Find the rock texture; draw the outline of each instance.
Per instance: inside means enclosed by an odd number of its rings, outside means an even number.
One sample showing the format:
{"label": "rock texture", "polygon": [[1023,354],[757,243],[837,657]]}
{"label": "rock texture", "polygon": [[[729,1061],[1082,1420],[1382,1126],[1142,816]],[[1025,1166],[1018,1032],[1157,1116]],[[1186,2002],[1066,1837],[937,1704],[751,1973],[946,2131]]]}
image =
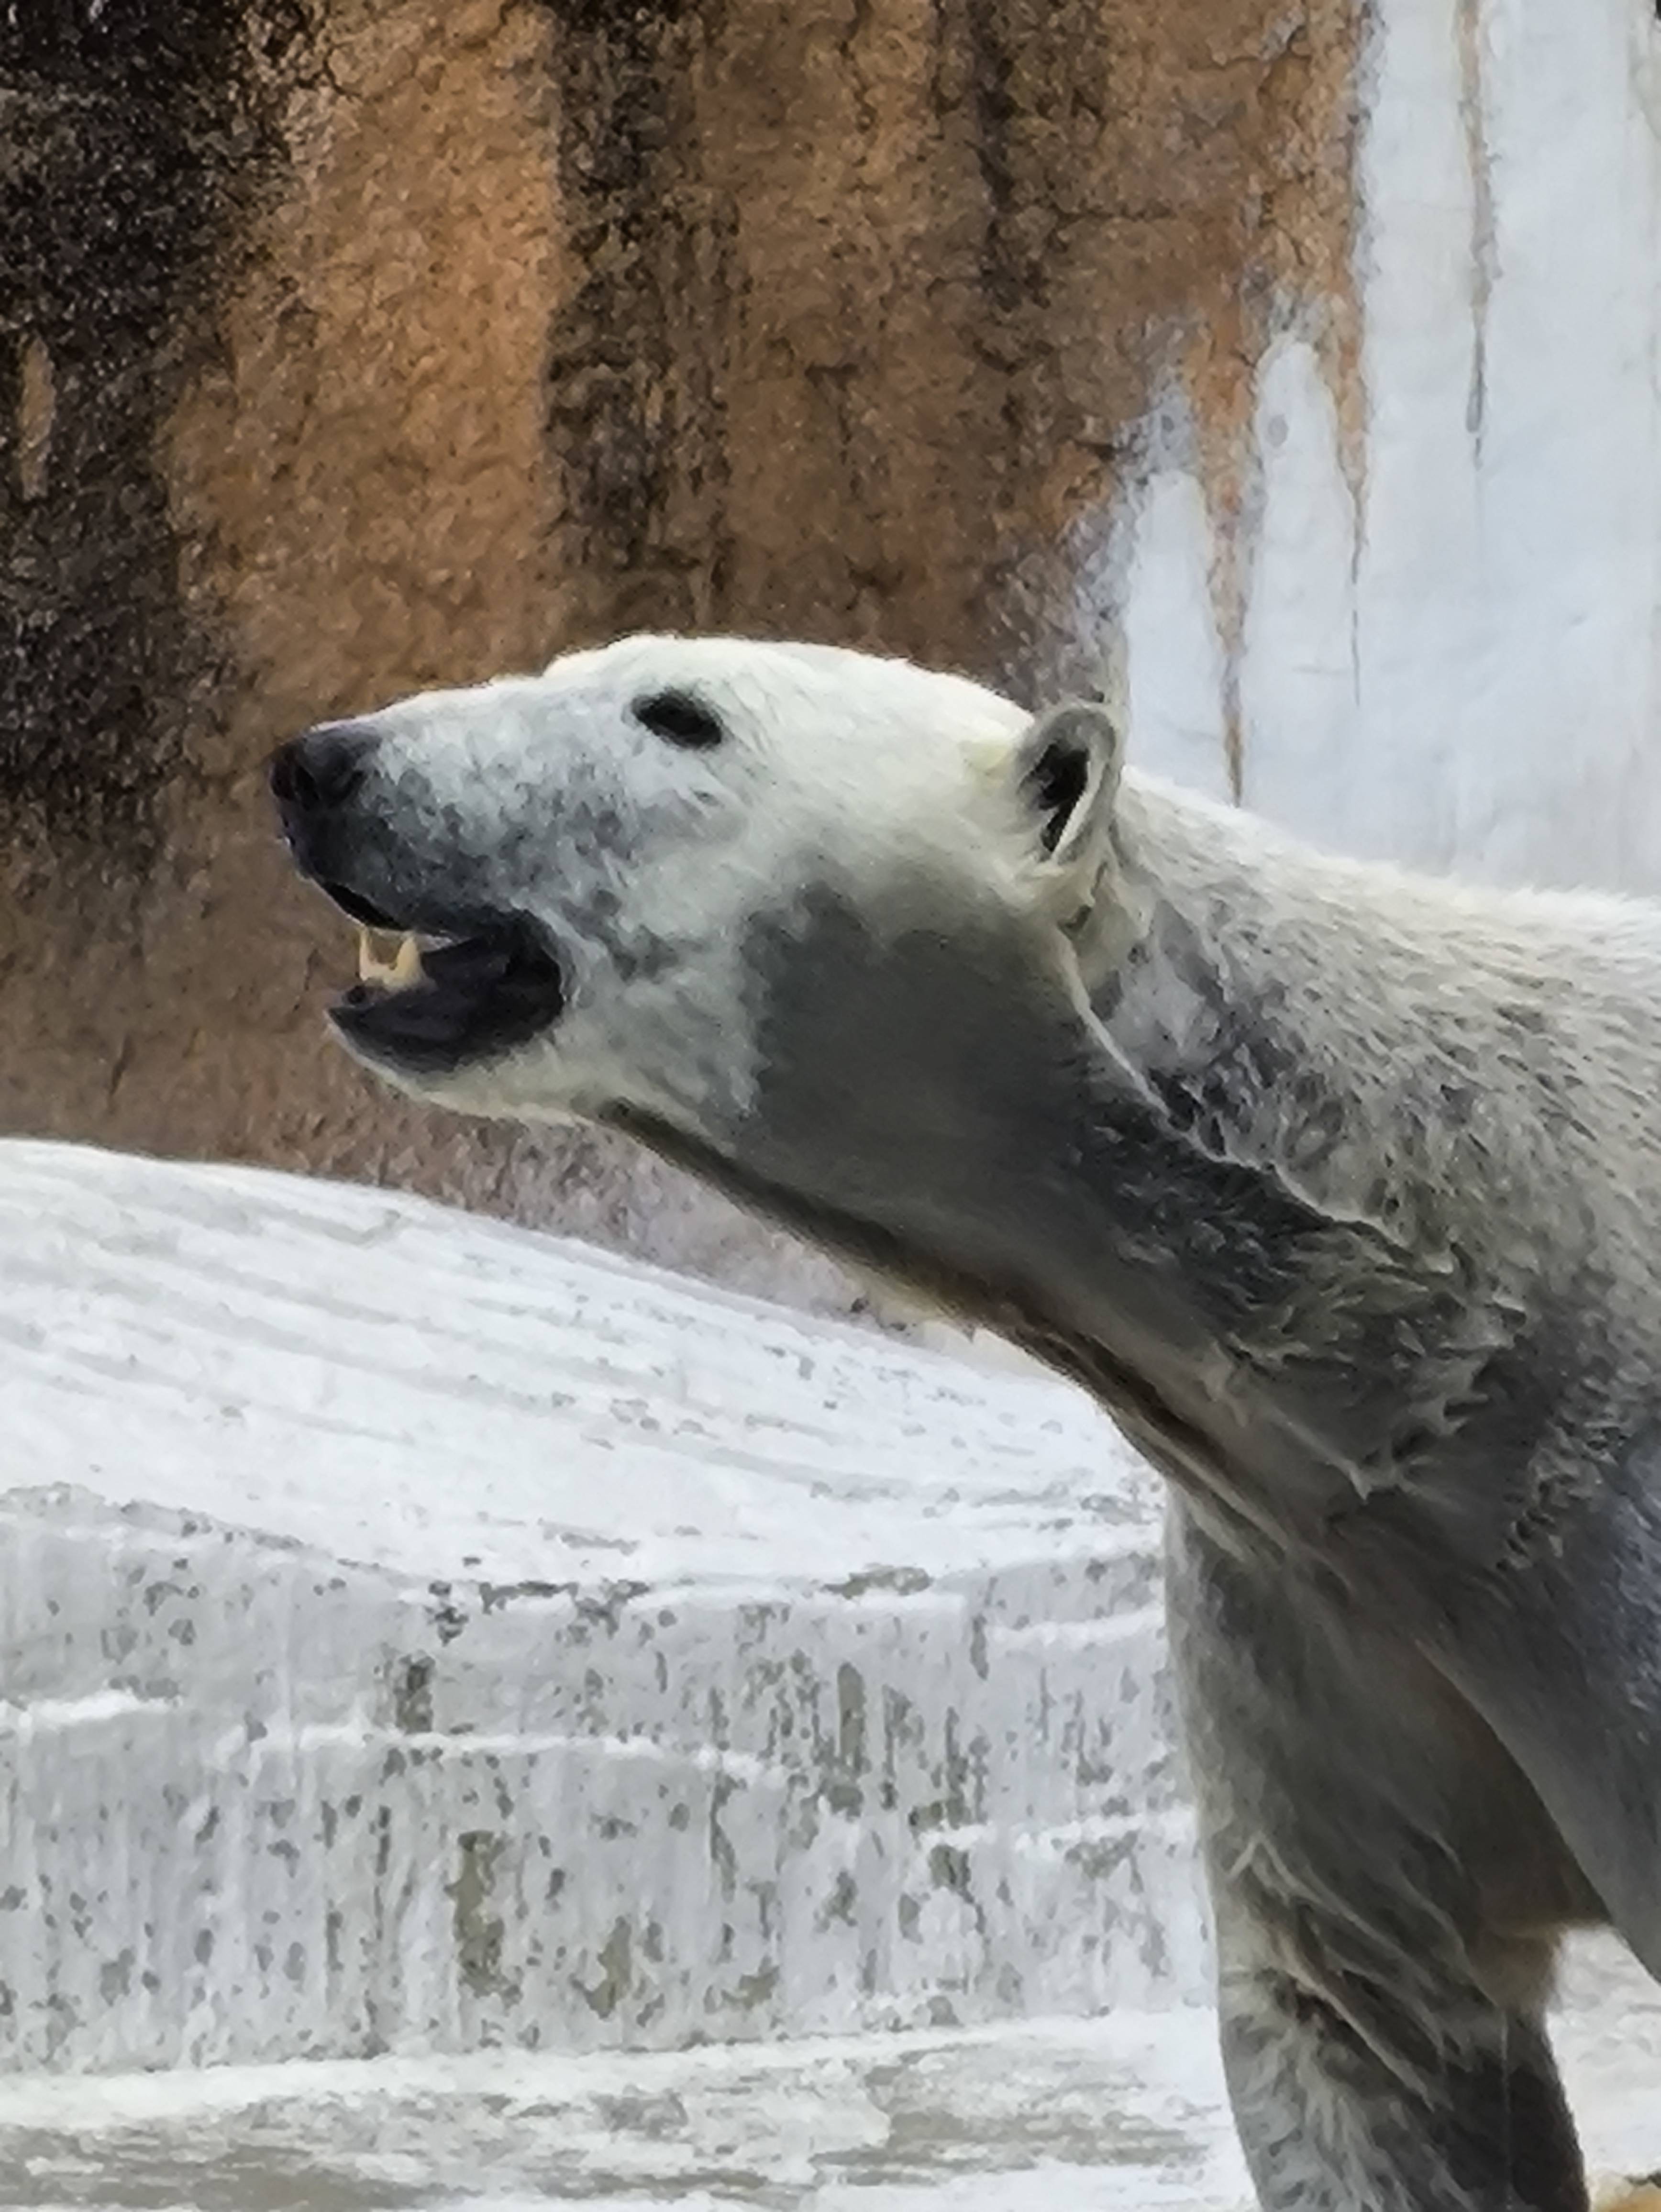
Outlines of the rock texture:
{"label": "rock texture", "polygon": [[[0,1127],[325,1169],[441,1192],[818,1303],[847,1303],[847,1287],[698,1194],[587,1138],[533,1144],[399,1110],[331,1054],[318,1012],[345,947],[283,873],[258,787],[262,755],[294,727],[422,683],[475,679],[635,624],[715,624],[901,649],[1019,686],[1060,662],[1095,670],[1110,641],[1072,611],[1080,544],[1181,423],[1219,517],[1238,509],[1256,360],[1281,329],[1310,335],[1347,424],[1357,421],[1352,105],[1360,0],[137,0],[131,6],[15,9],[0,26]],[[1224,550],[1213,565],[1220,605],[1238,608],[1242,584]]]}

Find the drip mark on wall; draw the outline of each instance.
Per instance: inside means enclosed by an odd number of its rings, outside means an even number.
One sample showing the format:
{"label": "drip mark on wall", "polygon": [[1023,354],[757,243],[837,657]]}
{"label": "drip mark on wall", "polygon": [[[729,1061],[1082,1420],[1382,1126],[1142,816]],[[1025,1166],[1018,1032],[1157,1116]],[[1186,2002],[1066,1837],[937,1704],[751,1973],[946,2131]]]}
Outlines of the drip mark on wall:
{"label": "drip mark on wall", "polygon": [[1481,459],[1486,413],[1488,320],[1496,271],[1495,214],[1492,164],[1485,132],[1482,0],[1457,0],[1457,28],[1459,57],[1460,105],[1472,194],[1471,274],[1472,357],[1465,425]]}

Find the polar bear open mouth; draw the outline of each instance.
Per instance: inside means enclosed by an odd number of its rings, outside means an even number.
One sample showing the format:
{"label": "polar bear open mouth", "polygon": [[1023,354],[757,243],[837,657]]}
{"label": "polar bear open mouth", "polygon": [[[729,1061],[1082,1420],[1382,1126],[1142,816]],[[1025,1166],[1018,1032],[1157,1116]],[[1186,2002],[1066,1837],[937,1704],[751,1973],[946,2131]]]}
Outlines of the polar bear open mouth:
{"label": "polar bear open mouth", "polygon": [[392,916],[344,885],[324,880],[318,885],[359,928],[359,980],[333,1003],[330,1016],[345,1039],[366,1057],[413,1074],[447,1073],[470,1062],[492,1058],[526,1042],[555,1023],[565,1006],[565,978],[562,964],[538,928],[524,916],[495,915]]}

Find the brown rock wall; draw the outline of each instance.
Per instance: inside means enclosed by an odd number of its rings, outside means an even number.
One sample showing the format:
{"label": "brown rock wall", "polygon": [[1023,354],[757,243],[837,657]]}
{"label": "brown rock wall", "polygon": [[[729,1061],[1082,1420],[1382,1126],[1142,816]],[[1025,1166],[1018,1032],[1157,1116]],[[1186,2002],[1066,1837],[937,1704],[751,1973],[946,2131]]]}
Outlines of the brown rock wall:
{"label": "brown rock wall", "polygon": [[[473,679],[631,626],[721,626],[893,648],[1014,684],[1094,650],[1068,611],[1076,546],[1135,482],[1150,406],[1176,393],[1224,525],[1242,495],[1241,434],[1262,346],[1290,321],[1317,332],[1348,424],[1359,422],[1351,270],[1351,101],[1360,0],[153,0],[94,20],[24,7],[0,31],[0,647],[6,670],[0,738],[0,1127],[386,1178],[563,1225],[796,1295],[838,1297],[834,1281],[666,1175],[582,1138],[536,1142],[415,1115],[379,1094],[327,1047],[319,1008],[346,947],[281,866],[259,792],[263,754],[285,732],[417,684]],[[1239,598],[1225,530],[1217,591],[1226,632]]]}

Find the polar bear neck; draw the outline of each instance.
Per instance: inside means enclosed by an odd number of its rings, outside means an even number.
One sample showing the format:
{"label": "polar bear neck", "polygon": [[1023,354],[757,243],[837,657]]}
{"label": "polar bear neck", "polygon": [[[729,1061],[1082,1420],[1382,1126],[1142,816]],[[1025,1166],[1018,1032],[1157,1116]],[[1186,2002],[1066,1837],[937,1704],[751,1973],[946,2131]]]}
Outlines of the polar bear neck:
{"label": "polar bear neck", "polygon": [[[1525,1462],[1553,1421],[1568,1371],[1564,1315],[1586,1316],[1584,1202],[1593,1170],[1578,1158],[1549,991],[1575,978],[1594,1023],[1603,945],[1642,910],[1497,900],[1326,860],[1156,785],[1126,780],[1105,952],[1084,932],[1075,972],[1056,945],[965,917],[904,927],[823,889],[757,922],[743,962],[763,1008],[755,1108],[730,1143],[712,1146],[636,1121],[646,1139],[826,1246],[891,1273],[1084,1380],[1167,1472],[1279,1544],[1329,1559],[1331,1526],[1381,1489],[1457,1474],[1463,1458]],[[1482,1543],[1505,1540],[1503,1498]]]}
{"label": "polar bear neck", "polygon": [[[1649,910],[1617,901],[1476,890],[1313,853],[1236,810],[1215,807],[1148,780],[1127,778],[1116,832],[1115,908],[1134,916],[1132,939],[1097,976],[1083,972],[1092,1020],[1103,1043],[1093,1109],[1147,1165],[1147,1182],[1110,1171],[1116,1236],[1143,1243],[1150,1276],[1175,1276],[1247,1430],[1290,1470],[1303,1455],[1323,1522],[1380,1491],[1417,1483],[1452,1488],[1464,1463],[1523,1468],[1548,1437],[1574,1365],[1564,1317],[1591,1312],[1609,1168],[1582,1108],[1589,1070],[1635,1097],[1654,1087],[1632,1081],[1631,969],[1661,978],[1661,935]],[[1498,1500],[1487,1540],[1501,1540],[1506,1516]]]}
{"label": "polar bear neck", "polygon": [[1134,935],[1104,973],[1086,983],[1113,1059],[1171,1126],[1210,1158],[1262,1168],[1331,1221],[1369,1225],[1390,1242],[1433,1251],[1471,1222],[1477,1188],[1527,1158],[1532,1133],[1518,1121],[1517,1096],[1482,1130],[1484,1086],[1496,1069],[1530,1049],[1544,1023],[1549,975],[1541,958],[1537,920],[1507,929],[1507,902],[1310,851],[1238,811],[1208,805],[1149,780],[1127,776],[1120,811],[1114,902],[1134,916]]}

